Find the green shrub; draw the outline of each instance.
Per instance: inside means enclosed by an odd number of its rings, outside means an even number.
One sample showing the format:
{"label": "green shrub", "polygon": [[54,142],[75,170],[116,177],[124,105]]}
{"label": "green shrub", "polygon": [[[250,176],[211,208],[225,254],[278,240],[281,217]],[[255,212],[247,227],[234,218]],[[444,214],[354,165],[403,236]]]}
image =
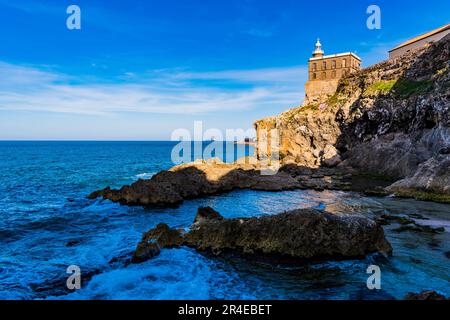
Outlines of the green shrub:
{"label": "green shrub", "polygon": [[430,81],[416,81],[400,79],[396,84],[394,89],[396,94],[401,97],[403,98],[407,98],[414,94],[419,94],[427,92],[427,91],[431,88],[432,84]]}
{"label": "green shrub", "polygon": [[386,94],[392,91],[393,87],[397,84],[397,80],[381,80],[381,81],[374,83],[368,88],[364,91],[365,95],[369,95],[378,93],[385,94]]}
{"label": "green shrub", "polygon": [[432,86],[432,83],[429,81],[417,81],[402,79],[397,80],[382,80],[372,84],[370,87],[365,90],[364,95],[379,94],[385,94],[392,93],[401,98],[407,98],[414,94],[419,94],[427,92]]}

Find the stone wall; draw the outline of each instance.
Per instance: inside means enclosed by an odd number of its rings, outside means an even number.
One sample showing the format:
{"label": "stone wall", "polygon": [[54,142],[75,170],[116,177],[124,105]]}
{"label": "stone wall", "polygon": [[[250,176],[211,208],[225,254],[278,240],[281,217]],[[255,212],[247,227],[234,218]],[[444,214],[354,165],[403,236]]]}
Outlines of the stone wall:
{"label": "stone wall", "polygon": [[338,86],[339,80],[335,79],[336,80],[314,81],[308,81],[305,85],[305,99],[302,105],[309,105],[315,103],[319,103],[325,100],[331,96],[336,92]]}

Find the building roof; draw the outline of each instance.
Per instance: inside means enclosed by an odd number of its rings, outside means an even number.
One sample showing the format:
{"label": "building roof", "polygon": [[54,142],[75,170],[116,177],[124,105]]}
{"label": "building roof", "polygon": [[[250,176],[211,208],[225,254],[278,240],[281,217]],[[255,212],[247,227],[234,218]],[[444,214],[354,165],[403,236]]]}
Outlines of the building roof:
{"label": "building roof", "polygon": [[342,53],[338,54],[328,55],[320,57],[314,57],[309,59],[309,61],[321,60],[329,58],[335,58],[345,56],[352,56],[360,61],[362,61],[360,57],[359,58],[356,54],[349,52],[345,52],[347,53]]}
{"label": "building roof", "polygon": [[411,44],[424,39],[428,37],[432,36],[436,34],[450,29],[450,24],[448,24],[441,27],[421,35],[416,37],[409,40],[390,50],[389,52],[393,51]]}

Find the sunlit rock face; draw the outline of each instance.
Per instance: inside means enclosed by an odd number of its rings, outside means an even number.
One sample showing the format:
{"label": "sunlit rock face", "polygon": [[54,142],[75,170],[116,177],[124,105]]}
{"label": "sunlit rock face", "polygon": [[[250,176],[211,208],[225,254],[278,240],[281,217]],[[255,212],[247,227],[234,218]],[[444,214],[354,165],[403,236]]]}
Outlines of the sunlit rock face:
{"label": "sunlit rock face", "polygon": [[160,249],[177,247],[181,245],[192,247],[199,251],[206,251],[217,255],[230,254],[238,254],[246,256],[257,256],[271,258],[285,258],[306,260],[327,259],[343,259],[362,258],[369,254],[378,252],[387,255],[392,254],[392,246],[385,238],[383,228],[372,220],[360,215],[338,215],[319,210],[309,209],[300,209],[274,215],[251,218],[245,218],[225,219],[217,212],[208,207],[198,209],[197,215],[189,231],[183,234],[183,230],[170,229],[166,224],[159,224],[156,228],[145,233],[133,256],[133,262],[141,262],[158,255]]}
{"label": "sunlit rock face", "polygon": [[267,130],[276,130],[279,134],[279,154],[283,163],[293,163],[308,167],[331,166],[348,166],[363,171],[399,179],[409,178],[396,186],[395,191],[411,189],[449,194],[449,166],[448,155],[450,151],[450,35],[438,42],[415,52],[410,53],[394,60],[385,61],[350,75],[340,80],[337,91],[332,97],[316,103],[288,110],[278,116],[260,120],[255,123],[258,140],[256,155],[259,159],[270,157],[270,150],[265,146],[269,145]]}

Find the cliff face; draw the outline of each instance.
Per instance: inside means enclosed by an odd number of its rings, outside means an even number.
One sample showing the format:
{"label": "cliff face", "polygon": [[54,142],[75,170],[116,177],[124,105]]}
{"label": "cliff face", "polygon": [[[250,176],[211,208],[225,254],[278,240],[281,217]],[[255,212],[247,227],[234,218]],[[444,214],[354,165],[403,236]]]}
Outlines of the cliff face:
{"label": "cliff face", "polygon": [[289,110],[275,117],[260,120],[255,123],[258,138],[257,155],[260,160],[270,155],[270,151],[265,153],[267,141],[267,129],[275,129],[279,132],[280,146],[279,152],[282,163],[295,163],[299,165],[311,167],[330,166],[349,166],[363,172],[383,175],[402,180],[392,186],[390,190],[401,193],[406,193],[412,190],[450,194],[450,36],[447,37],[429,47],[393,60],[386,61],[363,70],[341,79],[335,95],[325,101]]}

